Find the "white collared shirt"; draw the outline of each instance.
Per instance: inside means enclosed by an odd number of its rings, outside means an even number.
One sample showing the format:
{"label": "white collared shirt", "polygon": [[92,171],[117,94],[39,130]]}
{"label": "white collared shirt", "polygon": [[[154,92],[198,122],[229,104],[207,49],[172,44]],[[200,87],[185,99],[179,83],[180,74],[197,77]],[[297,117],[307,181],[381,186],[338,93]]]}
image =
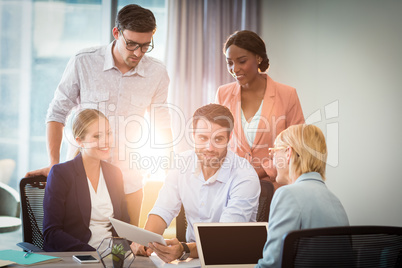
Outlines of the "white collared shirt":
{"label": "white collared shirt", "polygon": [[89,226],[89,228],[92,234],[88,243],[88,244],[96,249],[100,244],[104,238],[112,236],[111,228],[112,228],[109,218],[114,216],[113,207],[103,174],[101,167],[100,169],[100,173],[97,191],[95,191],[88,177],[87,180],[90,192],[91,204],[91,216]]}
{"label": "white collared shirt", "polygon": [[154,214],[160,216],[166,223],[168,227],[171,222],[178,214],[183,203],[188,223],[186,237],[187,242],[195,242],[193,224],[197,222],[243,222],[256,221],[256,217],[260,192],[260,184],[258,176],[254,169],[247,160],[236,155],[235,153],[228,151],[224,161],[220,169],[210,178],[206,181],[198,165],[197,157],[194,151],[190,150],[181,154],[175,158],[174,164],[175,168],[168,173],[164,185],[160,191],[158,198],[153,208],[149,214]]}
{"label": "white collared shirt", "polygon": [[253,117],[250,122],[248,122],[244,115],[242,108],[241,111],[241,118],[242,126],[245,136],[250,147],[250,149],[253,145],[256,135],[261,115],[263,103],[263,99],[258,110]]}
{"label": "white collared shirt", "polygon": [[[169,79],[166,68],[159,60],[145,55],[135,68],[124,74],[115,66],[112,51],[114,41],[107,46],[96,47],[84,49],[70,59],[63,74],[47,113],[47,122],[53,121],[65,124],[67,116],[73,109],[78,107],[98,109],[108,117],[110,125],[113,131],[114,145],[113,143],[112,163],[116,165],[122,170],[126,194],[134,192],[142,188],[142,176],[138,170],[130,167],[130,153],[134,152],[133,148],[137,148],[149,137],[142,137],[143,129],[156,126],[160,129],[170,128],[170,117],[167,102]],[[151,115],[151,122],[147,123],[144,119],[144,115],[147,110]],[[68,151],[74,152],[76,147]],[[71,139],[70,144],[75,140]]]}
{"label": "white collared shirt", "polygon": [[[195,167],[193,173],[194,176],[197,177],[202,173],[202,169],[200,161],[196,161]],[[217,180],[219,172],[221,169],[219,168],[206,182],[209,184],[211,184],[215,182]],[[202,175],[204,178],[203,174]]]}

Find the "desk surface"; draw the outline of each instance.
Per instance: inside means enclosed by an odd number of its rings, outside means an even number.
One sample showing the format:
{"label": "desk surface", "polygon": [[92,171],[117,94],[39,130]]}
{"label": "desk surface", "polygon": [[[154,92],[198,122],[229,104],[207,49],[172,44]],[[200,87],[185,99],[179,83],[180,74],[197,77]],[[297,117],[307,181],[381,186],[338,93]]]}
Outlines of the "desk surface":
{"label": "desk surface", "polygon": [[16,217],[2,216],[0,216],[0,233],[11,232],[15,231],[19,229],[21,225],[21,219]]}
{"label": "desk surface", "polygon": [[[85,254],[91,255],[99,259],[98,255],[94,250],[89,252],[42,252],[36,254],[41,254],[53,256],[62,258],[62,260],[54,262],[43,264],[39,264],[32,266],[36,268],[45,267],[47,268],[52,267],[74,267],[91,268],[98,267],[96,268],[103,267],[102,262],[90,264],[82,264],[72,259],[72,255],[78,254],[81,255]],[[137,256],[133,263],[132,263],[131,267],[156,267],[152,261],[152,260],[147,257],[141,256]],[[29,267],[31,266],[17,265],[11,265],[7,267]]]}

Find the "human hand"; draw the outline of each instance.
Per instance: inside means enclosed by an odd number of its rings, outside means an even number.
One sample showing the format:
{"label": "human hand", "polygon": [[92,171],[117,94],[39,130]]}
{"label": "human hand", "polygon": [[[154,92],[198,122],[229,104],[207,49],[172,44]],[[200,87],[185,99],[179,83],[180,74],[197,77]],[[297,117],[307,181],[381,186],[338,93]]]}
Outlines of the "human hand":
{"label": "human hand", "polygon": [[44,167],[46,168],[39,169],[32,171],[29,172],[25,174],[25,177],[37,176],[42,175],[47,177],[52,167],[53,166],[48,166],[50,167]]}
{"label": "human hand", "polygon": [[148,256],[148,257],[154,252],[149,248],[134,242],[133,241],[131,245],[130,245],[132,252],[136,255]]}
{"label": "human hand", "polygon": [[177,259],[180,258],[183,252],[183,247],[176,237],[173,239],[165,240],[167,244],[167,246],[154,242],[155,243],[150,243],[148,244],[149,248],[153,250],[157,255],[157,256],[165,262],[168,263]]}

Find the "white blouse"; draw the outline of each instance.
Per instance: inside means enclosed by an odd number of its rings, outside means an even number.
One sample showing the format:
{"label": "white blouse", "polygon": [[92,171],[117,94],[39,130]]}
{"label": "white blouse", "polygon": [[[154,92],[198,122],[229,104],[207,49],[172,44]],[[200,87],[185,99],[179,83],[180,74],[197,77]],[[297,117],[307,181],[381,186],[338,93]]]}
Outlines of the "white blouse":
{"label": "white blouse", "polygon": [[245,118],[242,108],[241,111],[241,116],[242,126],[248,143],[250,147],[251,148],[254,142],[258,128],[258,125],[260,120],[262,109],[263,103],[263,99],[260,106],[258,110],[249,123]]}
{"label": "white blouse", "polygon": [[100,244],[104,238],[112,236],[111,228],[112,228],[111,222],[109,221],[109,217],[114,217],[113,207],[103,174],[102,169],[100,169],[100,175],[98,184],[97,191],[95,191],[88,177],[87,180],[90,192],[91,204],[91,216],[90,221],[89,228],[92,234],[88,243],[88,244],[96,249]]}

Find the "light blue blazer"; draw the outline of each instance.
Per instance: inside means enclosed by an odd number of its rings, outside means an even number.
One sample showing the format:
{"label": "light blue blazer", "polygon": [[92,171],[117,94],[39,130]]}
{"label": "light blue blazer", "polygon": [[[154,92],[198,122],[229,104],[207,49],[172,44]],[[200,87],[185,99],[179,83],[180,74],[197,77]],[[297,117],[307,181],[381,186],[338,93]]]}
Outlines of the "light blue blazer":
{"label": "light blue blazer", "polygon": [[257,267],[280,267],[281,263],[281,252],[283,236],[287,233],[294,230],[349,225],[348,217],[340,201],[326,186],[320,174],[315,172],[302,174],[293,184],[281,187],[275,192],[271,205],[269,219],[269,225],[267,241],[263,250],[263,258],[258,261]]}

